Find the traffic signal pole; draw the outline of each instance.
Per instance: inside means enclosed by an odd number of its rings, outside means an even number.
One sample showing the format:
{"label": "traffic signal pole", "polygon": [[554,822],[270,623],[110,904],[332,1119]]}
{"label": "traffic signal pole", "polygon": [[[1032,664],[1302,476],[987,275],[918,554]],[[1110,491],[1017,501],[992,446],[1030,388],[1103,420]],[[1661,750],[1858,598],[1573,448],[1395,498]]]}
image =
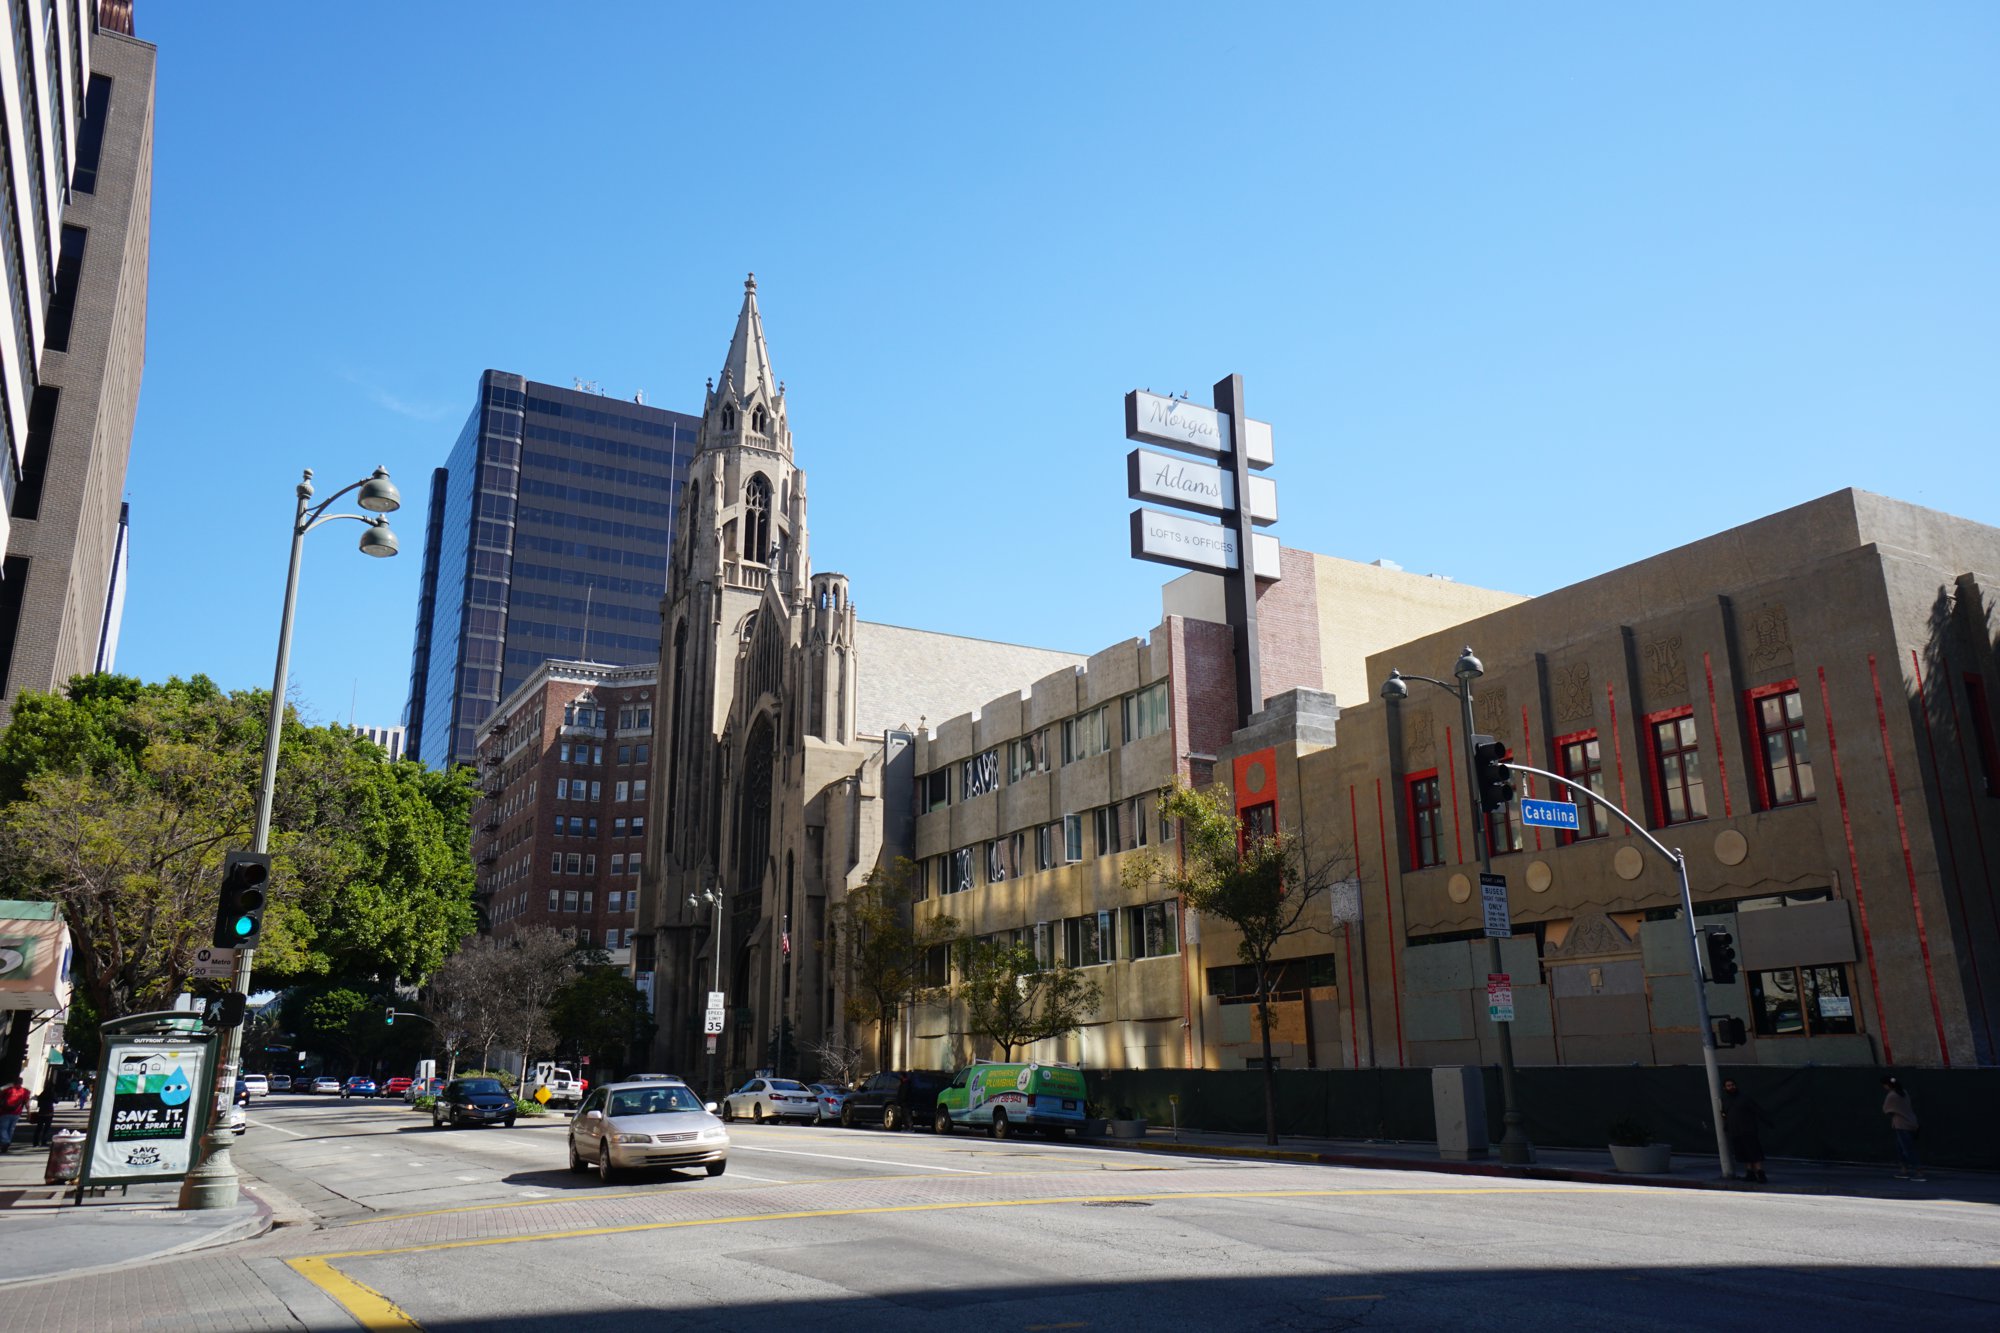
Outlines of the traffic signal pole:
{"label": "traffic signal pole", "polygon": [[1550,771],[1512,762],[1504,766],[1515,771],[1541,776],[1617,815],[1629,829],[1675,866],[1690,954],[1691,973],[1721,1179],[1733,1179],[1736,1170],[1723,1127],[1720,1078],[1716,1042],[1706,996],[1707,975],[1701,943],[1701,930],[1695,925],[1694,908],[1684,854],[1678,849],[1669,849],[1647,832],[1641,823],[1586,785]]}

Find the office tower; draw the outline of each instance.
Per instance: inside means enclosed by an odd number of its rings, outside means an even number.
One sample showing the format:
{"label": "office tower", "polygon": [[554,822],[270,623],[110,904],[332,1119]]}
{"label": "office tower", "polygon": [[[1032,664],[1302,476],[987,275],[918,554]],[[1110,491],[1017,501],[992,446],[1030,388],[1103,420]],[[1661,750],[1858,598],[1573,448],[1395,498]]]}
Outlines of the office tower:
{"label": "office tower", "polygon": [[508,695],[550,657],[629,665],[656,663],[674,496],[683,480],[699,419],[579,388],[561,388],[490,369],[481,376],[477,400],[444,467],[433,472],[406,724],[409,754],[434,767],[474,761],[476,732]]}
{"label": "office tower", "polygon": [[12,60],[0,54],[0,102],[4,102],[4,143],[0,143],[0,201],[11,325],[0,337],[0,433],[5,439],[4,567],[0,567],[0,723],[20,690],[52,690],[112,659],[123,600],[123,490],[143,366],[150,221],[155,48],[132,37],[131,4],[67,2],[7,5],[0,16]]}

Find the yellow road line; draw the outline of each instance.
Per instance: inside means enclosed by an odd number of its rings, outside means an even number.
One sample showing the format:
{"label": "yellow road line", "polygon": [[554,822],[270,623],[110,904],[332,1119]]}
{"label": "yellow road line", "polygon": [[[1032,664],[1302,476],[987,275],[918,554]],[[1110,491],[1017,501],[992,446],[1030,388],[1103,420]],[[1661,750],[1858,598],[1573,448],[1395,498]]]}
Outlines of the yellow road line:
{"label": "yellow road line", "polygon": [[417,1322],[381,1293],[356,1281],[337,1270],[323,1257],[290,1260],[290,1266],[342,1306],[367,1330],[388,1330],[404,1333],[422,1328]]}

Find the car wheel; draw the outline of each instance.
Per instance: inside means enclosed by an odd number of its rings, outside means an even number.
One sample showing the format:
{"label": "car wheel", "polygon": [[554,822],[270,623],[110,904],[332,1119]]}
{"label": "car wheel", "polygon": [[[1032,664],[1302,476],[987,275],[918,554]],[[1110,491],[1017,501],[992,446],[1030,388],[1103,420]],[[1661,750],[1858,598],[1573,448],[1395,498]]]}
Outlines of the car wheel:
{"label": "car wheel", "polygon": [[725,1122],[734,1122],[735,1118],[735,1113],[733,1103],[725,1099],[722,1106],[721,1117]]}
{"label": "car wheel", "polygon": [[761,1124],[764,1119],[764,1111],[761,1103],[757,1103],[753,1105],[753,1113],[752,1118],[754,1122]]}
{"label": "car wheel", "polygon": [[727,1161],[719,1161],[706,1164],[707,1175],[712,1178],[722,1176],[726,1170]]}
{"label": "car wheel", "polygon": [[606,1144],[600,1146],[600,1155],[598,1167],[599,1177],[602,1183],[609,1184],[615,1183],[618,1178],[618,1172],[613,1163],[610,1146]]}
{"label": "car wheel", "polygon": [[575,1174],[584,1174],[588,1169],[586,1164],[577,1151],[574,1139],[570,1138],[568,1146],[569,1171]]}
{"label": "car wheel", "polygon": [[432,1115],[433,1129],[439,1129],[444,1128],[443,1120],[438,1111],[434,1107]]}
{"label": "car wheel", "polygon": [[1004,1109],[996,1108],[993,1115],[992,1128],[992,1136],[996,1139],[1006,1140],[1012,1136],[1012,1129]]}
{"label": "car wheel", "polygon": [[939,1105],[935,1112],[933,1126],[934,1132],[941,1136],[948,1136],[952,1131],[952,1121],[947,1109]]}
{"label": "car wheel", "polygon": [[839,1116],[839,1123],[842,1128],[851,1129],[855,1127],[854,1107],[844,1105],[841,1109]]}
{"label": "car wheel", "polygon": [[882,1121],[883,1128],[888,1131],[896,1131],[903,1128],[903,1116],[900,1108],[894,1105],[884,1106]]}
{"label": "car wheel", "polygon": [[516,1118],[510,1115],[503,1123],[504,1127],[511,1129],[515,1126]]}

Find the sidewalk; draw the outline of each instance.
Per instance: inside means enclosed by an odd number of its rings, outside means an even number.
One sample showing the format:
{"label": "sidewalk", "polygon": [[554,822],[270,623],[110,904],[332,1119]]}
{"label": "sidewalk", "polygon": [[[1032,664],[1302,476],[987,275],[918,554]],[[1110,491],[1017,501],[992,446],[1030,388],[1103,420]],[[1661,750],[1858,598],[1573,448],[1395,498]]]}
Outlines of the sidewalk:
{"label": "sidewalk", "polygon": [[1434,1143],[1315,1139],[1283,1136],[1274,1148],[1259,1135],[1232,1134],[1151,1126],[1143,1139],[1096,1138],[1087,1141],[1099,1148],[1128,1147],[1138,1151],[1219,1156],[1523,1180],[1549,1180],[1743,1192],[1842,1196],[1902,1200],[1950,1200],[2000,1206],[2000,1173],[1945,1169],[1927,1171],[1926,1182],[1897,1179],[1891,1167],[1772,1158],[1765,1164],[1770,1183],[1762,1185],[1720,1180],[1715,1157],[1676,1153],[1667,1175],[1636,1175],[1614,1171],[1608,1151],[1538,1148],[1533,1165],[1513,1166],[1500,1162],[1496,1152],[1483,1160],[1449,1161],[1439,1158]]}
{"label": "sidewalk", "polygon": [[[246,1193],[241,1202],[228,1209],[184,1211],[177,1208],[179,1183],[138,1184],[89,1196],[82,1205],[75,1204],[75,1189],[42,1184],[48,1149],[32,1147],[32,1123],[24,1119],[17,1132],[12,1152],[0,1156],[0,1286],[59,1277],[74,1277],[134,1264],[177,1252],[219,1245],[261,1234],[270,1227],[271,1211]],[[83,1131],[85,1115],[72,1104],[57,1108],[55,1128]]]}

